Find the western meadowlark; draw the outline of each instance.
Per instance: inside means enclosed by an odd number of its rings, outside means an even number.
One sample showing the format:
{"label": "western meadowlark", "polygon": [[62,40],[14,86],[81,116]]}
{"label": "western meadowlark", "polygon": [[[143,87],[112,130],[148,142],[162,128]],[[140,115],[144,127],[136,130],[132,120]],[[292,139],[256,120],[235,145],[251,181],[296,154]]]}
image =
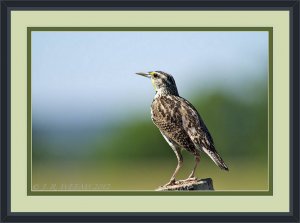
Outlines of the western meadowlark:
{"label": "western meadowlark", "polygon": [[213,161],[217,165],[222,169],[228,171],[228,167],[217,152],[214,145],[213,139],[206,126],[199,114],[192,104],[185,99],[179,96],[175,81],[171,75],[161,71],[152,71],[154,72],[142,73],[135,73],[139,75],[150,78],[156,92],[155,96],[151,105],[151,119],[158,128],[165,139],[175,153],[178,160],[177,166],[169,182],[164,186],[172,185],[176,182],[175,177],[183,163],[183,159],[181,151],[182,147],[195,156],[195,164],[193,169],[187,180],[196,180],[195,171],[200,160],[200,153],[203,152],[207,154]]}

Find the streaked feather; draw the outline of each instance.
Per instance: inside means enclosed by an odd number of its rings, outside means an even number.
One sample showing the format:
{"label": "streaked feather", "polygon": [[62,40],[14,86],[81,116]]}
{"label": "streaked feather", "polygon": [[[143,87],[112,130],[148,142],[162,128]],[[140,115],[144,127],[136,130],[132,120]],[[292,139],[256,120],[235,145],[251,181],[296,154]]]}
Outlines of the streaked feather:
{"label": "streaked feather", "polygon": [[155,97],[152,103],[151,107],[152,119],[154,123],[160,130],[164,135],[177,144],[177,145],[186,149],[193,154],[198,155],[200,151],[205,152],[221,169],[228,170],[227,166],[218,153],[215,148],[213,140],[205,124],[201,118],[199,114],[192,104],[185,99],[179,96],[168,94],[170,95],[163,95]]}

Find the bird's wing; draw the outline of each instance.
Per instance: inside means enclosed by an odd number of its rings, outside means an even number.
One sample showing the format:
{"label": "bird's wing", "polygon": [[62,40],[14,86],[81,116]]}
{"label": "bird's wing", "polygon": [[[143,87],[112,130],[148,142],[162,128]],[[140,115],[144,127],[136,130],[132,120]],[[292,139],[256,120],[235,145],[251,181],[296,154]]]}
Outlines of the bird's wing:
{"label": "bird's wing", "polygon": [[180,111],[182,122],[182,126],[189,136],[191,140],[197,148],[205,152],[215,163],[217,165],[222,169],[228,170],[228,168],[218,153],[215,148],[213,139],[206,126],[204,122],[197,111],[192,104],[185,99],[180,97],[176,97],[176,99],[180,104]]}
{"label": "bird's wing", "polygon": [[214,150],[214,143],[212,138],[204,122],[199,114],[192,104],[185,99],[180,97],[176,97],[176,98],[180,103],[180,111],[182,122],[183,127],[190,137],[193,142],[194,143],[199,146],[204,146],[208,149]]}

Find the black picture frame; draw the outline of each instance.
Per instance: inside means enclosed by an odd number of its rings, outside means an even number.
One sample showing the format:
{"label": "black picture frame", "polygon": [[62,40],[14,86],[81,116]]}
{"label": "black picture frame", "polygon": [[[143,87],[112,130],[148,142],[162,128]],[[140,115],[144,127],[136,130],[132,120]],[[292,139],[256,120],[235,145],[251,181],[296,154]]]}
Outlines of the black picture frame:
{"label": "black picture frame", "polygon": [[[1,173],[1,222],[299,222],[299,26],[299,11],[300,7],[299,0],[264,0],[260,1],[256,0],[224,0],[162,1],[116,1],[112,0],[108,1],[94,0],[57,1],[1,0],[1,36],[1,110]],[[290,208],[289,212],[256,212],[258,213],[248,212],[243,213],[239,212],[190,213],[182,212],[173,213],[171,212],[163,212],[159,213],[151,212],[132,212],[128,213],[118,212],[105,213],[85,212],[80,213],[66,212],[12,212],[10,208],[11,195],[10,184],[10,111],[10,16],[12,10],[288,10],[290,14]]]}

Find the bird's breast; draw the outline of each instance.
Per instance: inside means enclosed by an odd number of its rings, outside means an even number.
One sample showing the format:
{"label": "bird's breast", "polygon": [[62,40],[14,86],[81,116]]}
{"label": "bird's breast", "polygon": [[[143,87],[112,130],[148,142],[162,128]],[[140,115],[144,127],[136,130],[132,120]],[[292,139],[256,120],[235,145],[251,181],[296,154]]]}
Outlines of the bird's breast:
{"label": "bird's breast", "polygon": [[152,121],[156,124],[159,120],[163,119],[166,115],[166,109],[161,102],[162,101],[158,98],[154,98],[154,99],[151,105],[151,117]]}
{"label": "bird's breast", "polygon": [[176,117],[175,112],[176,114],[176,107],[174,102],[166,96],[163,96],[159,97],[155,97],[151,105],[151,118],[155,125],[161,122],[170,123],[175,122]]}

